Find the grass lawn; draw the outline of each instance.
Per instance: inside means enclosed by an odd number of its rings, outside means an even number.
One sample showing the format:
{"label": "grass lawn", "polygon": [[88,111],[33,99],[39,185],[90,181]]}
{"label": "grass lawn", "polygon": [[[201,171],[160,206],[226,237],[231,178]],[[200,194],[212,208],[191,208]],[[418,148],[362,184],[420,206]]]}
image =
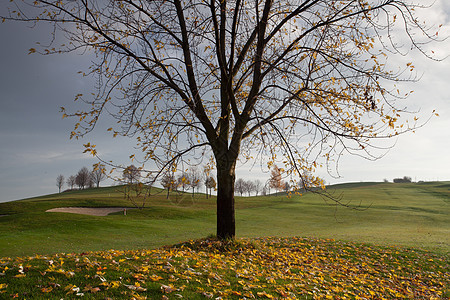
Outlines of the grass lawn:
{"label": "grass lawn", "polygon": [[[450,183],[401,184],[364,183],[333,186],[328,191],[342,197],[342,201],[352,208],[341,207],[312,193],[289,198],[285,195],[257,197],[236,197],[237,237],[295,236],[327,238],[384,245],[395,245],[425,249],[444,254],[450,253]],[[155,189],[144,210],[129,210],[126,216],[121,213],[100,217],[61,213],[46,213],[49,208],[76,206],[84,207],[131,206],[130,202],[124,199],[120,186],[80,191],[74,191],[0,204],[0,215],[7,215],[0,218],[0,257],[90,251],[113,249],[126,250],[152,248],[207,236],[215,232],[215,199],[206,199],[202,193],[193,198],[190,194],[173,194],[167,201],[165,192]]]}
{"label": "grass lawn", "polygon": [[306,238],[261,238],[257,239],[240,239],[235,242],[224,243],[212,240],[199,240],[153,250],[121,251],[116,250],[47,256],[36,256],[17,259],[0,259],[0,297],[27,299],[178,299],[395,299],[403,298],[416,299],[431,299],[446,298],[450,296],[449,262],[443,257],[426,252],[390,247],[376,247],[367,245]]}
{"label": "grass lawn", "polygon": [[83,299],[177,299],[181,296],[186,299],[222,298],[227,299],[272,299],[353,298],[370,295],[373,299],[449,297],[450,205],[450,183],[405,184],[367,183],[331,186],[328,191],[341,198],[348,207],[338,206],[312,193],[299,196],[274,195],[261,197],[236,197],[237,242],[225,244],[212,240],[198,240],[215,232],[215,199],[206,199],[205,195],[173,194],[167,200],[165,192],[154,189],[143,210],[129,210],[126,216],[121,212],[102,217],[62,213],[46,213],[47,209],[59,207],[118,207],[131,206],[124,198],[120,187],[114,187],[68,192],[0,204],[0,227],[0,273],[0,298],[41,299],[79,298],[83,295]]}

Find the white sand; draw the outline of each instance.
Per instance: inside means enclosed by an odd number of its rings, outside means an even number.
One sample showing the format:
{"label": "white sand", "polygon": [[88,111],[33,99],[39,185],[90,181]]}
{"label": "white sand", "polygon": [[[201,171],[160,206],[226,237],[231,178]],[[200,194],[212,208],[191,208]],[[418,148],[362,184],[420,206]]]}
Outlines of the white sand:
{"label": "white sand", "polygon": [[47,210],[46,212],[56,212],[71,213],[87,215],[98,216],[106,216],[112,213],[123,211],[124,211],[124,209],[130,210],[135,208],[113,207],[101,207],[97,208],[79,207],[63,207],[59,208],[55,208]]}

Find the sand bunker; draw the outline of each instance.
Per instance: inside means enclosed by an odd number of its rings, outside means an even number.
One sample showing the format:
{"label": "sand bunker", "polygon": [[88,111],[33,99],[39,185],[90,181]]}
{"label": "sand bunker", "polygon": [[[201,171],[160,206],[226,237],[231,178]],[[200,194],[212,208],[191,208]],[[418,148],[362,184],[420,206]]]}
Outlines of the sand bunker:
{"label": "sand bunker", "polygon": [[59,208],[55,208],[47,210],[46,212],[56,212],[71,213],[87,215],[98,216],[106,216],[112,213],[121,212],[122,212],[126,209],[127,210],[133,209],[135,208],[115,207],[102,207],[98,208],[80,207],[63,207]]}

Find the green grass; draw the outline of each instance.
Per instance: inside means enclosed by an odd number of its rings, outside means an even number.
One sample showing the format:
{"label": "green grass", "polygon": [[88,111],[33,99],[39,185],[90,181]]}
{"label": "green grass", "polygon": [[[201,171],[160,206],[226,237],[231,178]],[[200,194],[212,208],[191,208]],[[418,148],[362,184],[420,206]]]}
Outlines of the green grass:
{"label": "green grass", "polygon": [[130,206],[130,202],[124,199],[121,187],[113,187],[67,192],[0,204],[0,227],[0,298],[43,299],[80,298],[82,293],[84,299],[177,299],[181,296],[185,299],[204,299],[220,297],[224,299],[271,299],[356,298],[369,295],[375,299],[410,298],[428,299],[450,297],[449,259],[450,245],[450,184],[437,182],[418,184],[358,183],[333,186],[327,190],[349,207],[344,207],[313,193],[289,197],[285,195],[236,198],[237,241],[225,243],[202,238],[215,232],[215,198],[207,199],[202,193],[193,198],[189,193],[173,193],[168,200],[164,191],[153,189],[144,209],[100,217],[63,213],[46,213],[51,208],[72,206],[87,207],[117,207]]}
{"label": "green grass", "polygon": [[446,258],[427,252],[390,247],[374,247],[366,244],[348,243],[306,238],[262,238],[256,239],[241,239],[234,242],[221,242],[210,239],[199,240],[153,250],[121,251],[117,250],[28,257],[17,259],[0,259],[0,297],[26,299],[75,299],[81,297],[85,299],[218,299],[324,299],[359,299],[363,298],[384,299],[423,299],[446,298],[450,296],[450,281],[449,262]]}
{"label": "green grass", "polygon": [[430,184],[375,184],[369,185],[364,183],[329,188],[329,192],[336,196],[341,195],[343,204],[348,204],[351,208],[342,207],[332,202],[327,203],[317,195],[307,194],[302,197],[294,197],[290,199],[273,199],[273,205],[269,206],[238,210],[238,229],[247,236],[257,237],[262,235],[269,236],[311,236],[386,245],[398,245],[417,248],[422,248],[448,254],[450,250],[450,204],[449,200],[450,192],[448,185],[440,183]]}
{"label": "green grass", "polygon": [[[327,191],[342,198],[342,202],[351,208],[343,207],[312,193],[289,198],[285,195],[257,197],[236,197],[237,237],[292,236],[317,237],[385,245],[396,245],[430,250],[443,254],[450,253],[450,183],[436,183],[419,184],[358,183],[330,187]],[[0,204],[0,215],[7,215],[0,218],[0,256],[18,256],[38,254],[53,254],[61,252],[76,252],[115,249],[125,250],[151,248],[206,236],[215,232],[215,199],[206,199],[202,193],[193,198],[190,194],[173,194],[167,201],[165,192],[154,189],[143,210],[129,210],[127,216],[119,213],[103,217],[88,216],[64,213],[45,213],[50,208],[73,206],[89,207],[118,206],[131,206],[130,202],[124,199],[121,187],[103,188],[68,192]]]}

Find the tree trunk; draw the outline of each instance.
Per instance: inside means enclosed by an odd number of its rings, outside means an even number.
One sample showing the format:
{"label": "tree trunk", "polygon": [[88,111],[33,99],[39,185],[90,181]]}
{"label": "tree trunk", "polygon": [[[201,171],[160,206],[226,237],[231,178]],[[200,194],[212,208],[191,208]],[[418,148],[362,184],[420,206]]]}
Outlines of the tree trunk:
{"label": "tree trunk", "polygon": [[234,169],[235,163],[226,165],[228,167],[218,168],[217,177],[218,188],[217,199],[217,237],[220,239],[233,239],[235,236],[235,222],[234,199],[235,167]]}

